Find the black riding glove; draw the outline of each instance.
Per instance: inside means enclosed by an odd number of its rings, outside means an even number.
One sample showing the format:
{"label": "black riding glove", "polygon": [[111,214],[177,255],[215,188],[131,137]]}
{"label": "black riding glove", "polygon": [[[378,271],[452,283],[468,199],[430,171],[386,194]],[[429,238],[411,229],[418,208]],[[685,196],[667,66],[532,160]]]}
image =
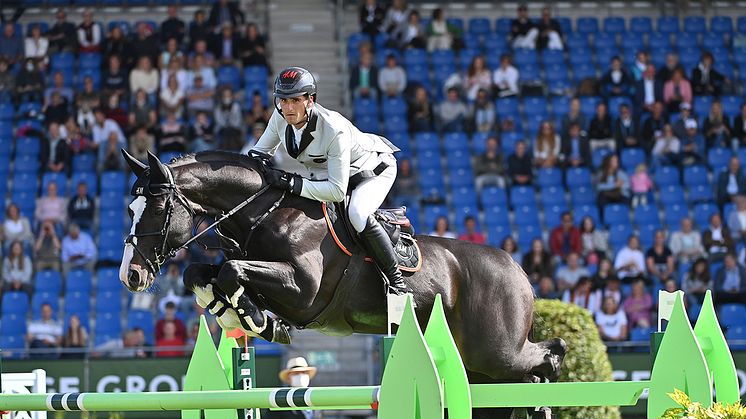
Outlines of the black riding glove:
{"label": "black riding glove", "polygon": [[303,179],[301,176],[278,170],[270,168],[267,168],[265,172],[265,178],[268,184],[274,187],[291,192],[296,195],[300,195],[302,189]]}

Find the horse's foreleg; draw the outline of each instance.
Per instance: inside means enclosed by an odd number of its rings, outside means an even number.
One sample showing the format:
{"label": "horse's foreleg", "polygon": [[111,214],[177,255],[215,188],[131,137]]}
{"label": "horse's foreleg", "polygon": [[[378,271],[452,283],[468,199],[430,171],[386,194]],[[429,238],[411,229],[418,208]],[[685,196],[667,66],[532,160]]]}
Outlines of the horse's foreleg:
{"label": "horse's foreleg", "polygon": [[[251,292],[261,296],[268,293],[274,297],[275,291],[282,290],[288,291],[288,287],[295,288],[294,277],[294,270],[290,264],[277,262],[264,262],[232,260],[223,265],[215,280],[215,284],[226,296],[228,303],[235,313],[241,329],[254,333],[269,341],[281,343],[290,343],[290,337],[288,329],[282,322],[266,315],[262,310],[251,298]],[[265,277],[272,280],[263,281]]]}

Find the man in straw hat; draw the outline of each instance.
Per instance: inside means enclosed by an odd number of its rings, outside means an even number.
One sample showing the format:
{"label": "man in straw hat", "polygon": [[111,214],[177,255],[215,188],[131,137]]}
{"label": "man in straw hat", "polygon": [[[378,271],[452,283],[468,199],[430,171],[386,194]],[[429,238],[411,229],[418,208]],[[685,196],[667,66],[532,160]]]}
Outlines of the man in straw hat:
{"label": "man in straw hat", "polygon": [[[295,357],[287,360],[286,368],[279,373],[280,380],[292,387],[308,387],[310,384],[310,380],[314,378],[317,372],[317,368],[309,366],[307,360],[303,357]],[[318,419],[322,417],[319,411],[303,410],[296,410],[292,411],[262,411],[261,417],[264,419]]]}

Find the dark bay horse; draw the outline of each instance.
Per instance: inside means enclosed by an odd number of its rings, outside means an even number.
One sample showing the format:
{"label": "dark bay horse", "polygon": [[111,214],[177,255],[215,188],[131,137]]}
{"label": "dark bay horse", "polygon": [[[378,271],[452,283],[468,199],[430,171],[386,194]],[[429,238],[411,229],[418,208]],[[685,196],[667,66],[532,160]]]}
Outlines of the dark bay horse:
{"label": "dark bay horse", "polygon": [[[222,266],[195,264],[185,270],[185,284],[196,293],[198,303],[217,315],[224,326],[240,328],[269,340],[287,342],[286,326],[263,313],[267,309],[292,326],[314,328],[325,334],[386,333],[386,300],[379,274],[371,263],[364,263],[355,276],[345,275],[350,259],[336,244],[328,229],[320,203],[265,187],[259,161],[248,156],[223,152],[205,152],[179,158],[166,165],[150,154],[148,167],[125,153],[126,159],[138,179],[133,189],[136,198],[130,206],[133,223],[126,244],[120,274],[121,281],[132,291],[142,291],[150,287],[162,263],[192,237],[193,218],[201,214],[216,217],[228,213],[250,197],[250,202],[219,224],[220,233],[240,247],[226,253],[227,261]],[[566,348],[561,338],[533,344],[529,339],[533,320],[533,293],[525,272],[504,251],[468,242],[424,236],[416,237],[424,259],[420,270],[404,278],[414,292],[419,323],[424,328],[436,294],[442,294],[447,319],[472,382],[523,381],[533,382],[557,378]],[[344,286],[344,281],[355,281],[342,298],[337,295]]]}

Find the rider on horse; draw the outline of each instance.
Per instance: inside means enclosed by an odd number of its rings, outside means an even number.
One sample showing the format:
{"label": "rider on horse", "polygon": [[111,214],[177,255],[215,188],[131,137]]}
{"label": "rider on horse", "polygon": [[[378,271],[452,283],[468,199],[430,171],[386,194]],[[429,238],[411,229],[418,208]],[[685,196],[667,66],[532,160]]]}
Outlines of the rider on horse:
{"label": "rider on horse", "polygon": [[343,116],[316,103],[317,88],[315,78],[308,70],[298,67],[290,67],[281,71],[275,79],[273,96],[276,111],[272,115],[265,131],[249,154],[258,152],[273,155],[282,142],[289,155],[304,165],[310,172],[309,178],[266,167],[265,178],[270,185],[310,199],[325,202],[342,202],[349,192],[348,214],[350,221],[379,267],[388,280],[390,288],[396,295],[410,292],[403,280],[394,249],[388,235],[373,215],[384,200],[396,179],[397,167],[393,153],[400,150],[381,136],[362,132]]}

